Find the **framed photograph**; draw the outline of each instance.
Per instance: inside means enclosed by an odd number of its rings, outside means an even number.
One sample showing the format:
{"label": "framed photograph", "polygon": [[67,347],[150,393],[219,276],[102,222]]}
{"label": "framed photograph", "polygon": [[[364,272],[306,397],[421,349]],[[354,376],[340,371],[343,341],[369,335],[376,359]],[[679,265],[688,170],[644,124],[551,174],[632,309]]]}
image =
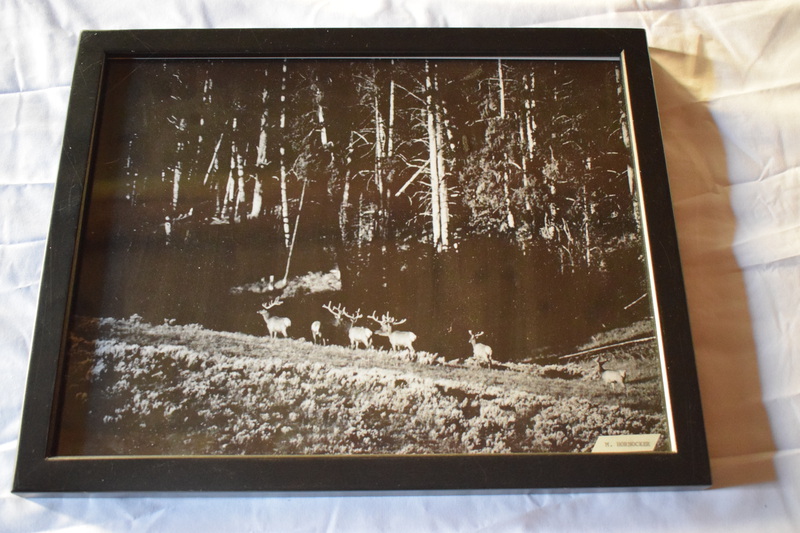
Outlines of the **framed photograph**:
{"label": "framed photograph", "polygon": [[334,30],[211,30],[85,32],[79,46],[41,289],[14,489],[21,493],[177,491],[495,491],[616,488],[694,488],[711,484],[689,324],[645,32],[628,29],[338,29]]}

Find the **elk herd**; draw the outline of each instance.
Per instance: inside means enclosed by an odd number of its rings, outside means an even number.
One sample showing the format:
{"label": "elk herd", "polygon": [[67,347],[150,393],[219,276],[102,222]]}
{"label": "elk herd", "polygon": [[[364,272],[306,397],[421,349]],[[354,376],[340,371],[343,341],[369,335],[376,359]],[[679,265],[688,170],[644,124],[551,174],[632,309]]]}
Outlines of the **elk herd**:
{"label": "elk herd", "polygon": [[[377,311],[366,317],[380,327],[374,330],[357,324],[364,316],[360,309],[350,313],[342,304],[334,306],[331,301],[321,307],[333,315],[335,326],[346,325],[350,348],[354,349],[365,348],[371,348],[373,344],[373,336],[386,337],[393,351],[407,350],[412,357],[416,352],[413,344],[418,337],[414,332],[394,329],[408,320],[394,318],[388,313],[378,316]],[[264,318],[270,338],[288,337],[288,328],[293,324],[289,318],[271,315],[270,311],[285,302],[279,297],[262,304],[263,309],[257,312]],[[469,334],[469,341],[472,345],[474,359],[487,364],[491,368],[493,364],[491,347],[476,341],[484,332],[474,334],[470,329]],[[327,339],[323,336],[321,320],[316,320],[311,323],[310,329],[312,340],[315,344],[327,344]]]}
{"label": "elk herd", "polygon": [[[395,327],[404,324],[408,319],[396,319],[388,313],[378,316],[376,311],[367,317],[380,327],[374,330],[356,323],[365,317],[359,309],[351,313],[341,304],[334,306],[331,301],[321,307],[332,315],[336,326],[346,325],[350,349],[371,348],[373,345],[373,335],[387,338],[393,352],[407,350],[410,357],[414,358],[416,352],[413,344],[418,336],[412,331],[395,330]],[[264,318],[270,338],[288,337],[288,329],[292,324],[290,318],[270,315],[270,310],[285,303],[279,297],[262,304],[263,309],[257,311]],[[603,367],[609,360],[599,356],[594,359],[596,366],[589,376],[592,379],[599,379],[613,389],[618,385],[627,393],[626,382],[627,374],[625,370],[610,370]],[[492,347],[477,341],[485,332],[474,333],[469,329],[469,342],[472,347],[472,360],[491,368],[495,367]],[[323,336],[321,320],[316,320],[311,323],[310,329],[313,344],[327,344],[327,339]]]}

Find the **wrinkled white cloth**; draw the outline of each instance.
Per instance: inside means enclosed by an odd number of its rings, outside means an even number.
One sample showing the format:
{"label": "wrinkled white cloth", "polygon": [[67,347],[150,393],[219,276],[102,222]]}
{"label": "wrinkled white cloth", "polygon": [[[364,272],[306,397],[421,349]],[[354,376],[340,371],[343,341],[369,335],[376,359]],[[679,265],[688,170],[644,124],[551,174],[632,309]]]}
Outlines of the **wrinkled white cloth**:
{"label": "wrinkled white cloth", "polygon": [[[137,0],[134,4],[109,0],[5,0],[0,3],[0,159],[0,477],[0,531],[519,531],[799,532],[800,526],[800,195],[800,4],[792,0],[759,1],[597,0],[566,2],[559,0],[458,0],[389,2],[296,0],[292,1]],[[376,495],[303,497],[240,497],[22,498],[10,493],[38,291],[77,40],[82,29],[269,27],[347,27],[352,26],[489,26],[642,27],[648,32],[694,338],[715,488],[700,492],[644,492],[469,496]]]}

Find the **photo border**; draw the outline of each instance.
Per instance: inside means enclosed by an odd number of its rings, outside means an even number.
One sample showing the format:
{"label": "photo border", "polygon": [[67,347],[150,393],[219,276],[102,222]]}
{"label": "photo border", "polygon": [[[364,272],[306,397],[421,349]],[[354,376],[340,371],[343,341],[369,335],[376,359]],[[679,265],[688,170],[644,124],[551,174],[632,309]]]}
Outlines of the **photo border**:
{"label": "photo border", "polygon": [[[40,291],[13,491],[28,494],[76,492],[207,492],[494,491],[649,488],[698,488],[710,486],[710,469],[683,280],[645,31],[632,29],[379,29],[181,30],[88,31],[82,34],[77,56]],[[223,58],[227,57],[469,58],[619,59],[629,103],[634,159],[646,221],[654,299],[660,319],[660,338],[675,451],[616,454],[519,454],[296,456],[58,456],[54,454],[61,383],[65,367],[65,347],[83,224],[88,207],[92,160],[103,95],[101,91],[106,61],[119,58]]]}

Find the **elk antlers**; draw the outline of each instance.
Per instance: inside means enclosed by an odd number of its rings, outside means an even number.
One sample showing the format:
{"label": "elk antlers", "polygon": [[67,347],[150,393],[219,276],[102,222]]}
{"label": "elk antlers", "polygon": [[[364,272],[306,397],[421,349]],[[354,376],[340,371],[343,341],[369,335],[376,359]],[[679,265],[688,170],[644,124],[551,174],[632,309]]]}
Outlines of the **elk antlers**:
{"label": "elk antlers", "polygon": [[335,317],[337,324],[341,322],[342,316],[348,318],[353,324],[359,319],[363,317],[359,308],[354,314],[349,314],[344,306],[340,304],[334,307],[330,301],[328,304],[321,306],[330,312]]}
{"label": "elk antlers", "polygon": [[356,312],[351,315],[346,312],[346,309],[343,309],[343,315],[352,321],[353,324],[355,324],[357,320],[358,320],[363,317],[363,315],[360,310],[360,307]]}
{"label": "elk antlers", "polygon": [[279,298],[281,297],[276,297],[268,303],[262,303],[262,307],[266,310],[268,310],[279,305],[281,305],[285,302]]}
{"label": "elk antlers", "polygon": [[485,333],[482,331],[478,333],[474,333],[470,330],[468,330],[471,340],[476,340],[481,336]]}
{"label": "elk antlers", "polygon": [[378,318],[377,316],[377,312],[373,312],[368,318],[372,320],[381,325],[382,330],[391,332],[393,327],[394,326],[399,325],[404,323],[408,320],[406,319],[399,320],[393,317],[387,312],[382,317]]}

